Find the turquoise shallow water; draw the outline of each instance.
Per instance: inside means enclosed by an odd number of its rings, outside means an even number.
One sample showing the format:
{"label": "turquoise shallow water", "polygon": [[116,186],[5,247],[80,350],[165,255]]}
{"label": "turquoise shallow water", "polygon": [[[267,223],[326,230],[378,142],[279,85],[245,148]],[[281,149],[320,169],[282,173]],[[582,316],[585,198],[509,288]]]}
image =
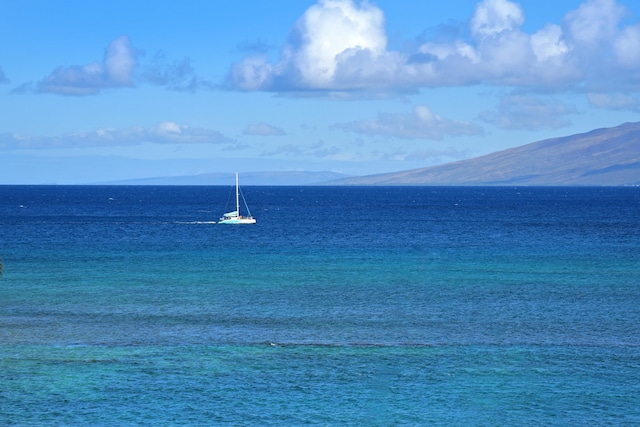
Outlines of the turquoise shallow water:
{"label": "turquoise shallow water", "polygon": [[3,416],[21,425],[44,423],[82,425],[147,424],[195,424],[296,425],[305,424],[328,425],[448,425],[465,423],[474,425],[549,424],[566,425],[637,424],[638,377],[621,374],[637,365],[637,353],[623,348],[530,346],[345,347],[307,346],[191,346],[122,346],[46,348],[20,347],[10,351],[6,360],[10,366],[9,389],[4,391],[12,404],[5,407]]}
{"label": "turquoise shallow water", "polygon": [[23,425],[635,425],[640,424],[640,192],[638,188],[380,188],[250,187],[243,189],[259,224],[243,228],[211,224],[224,211],[228,187],[0,187],[0,251],[6,270],[0,282],[0,425]]}

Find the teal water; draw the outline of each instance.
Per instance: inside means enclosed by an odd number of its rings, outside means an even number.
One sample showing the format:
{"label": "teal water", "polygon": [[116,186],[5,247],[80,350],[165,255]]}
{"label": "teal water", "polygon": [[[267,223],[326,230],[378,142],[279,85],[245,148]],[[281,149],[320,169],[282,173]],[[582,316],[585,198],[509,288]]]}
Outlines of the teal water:
{"label": "teal water", "polygon": [[640,190],[636,188],[415,188],[246,187],[243,191],[258,222],[254,227],[211,224],[223,213],[229,187],[0,187],[0,252],[6,269],[0,281],[0,425],[640,425]]}

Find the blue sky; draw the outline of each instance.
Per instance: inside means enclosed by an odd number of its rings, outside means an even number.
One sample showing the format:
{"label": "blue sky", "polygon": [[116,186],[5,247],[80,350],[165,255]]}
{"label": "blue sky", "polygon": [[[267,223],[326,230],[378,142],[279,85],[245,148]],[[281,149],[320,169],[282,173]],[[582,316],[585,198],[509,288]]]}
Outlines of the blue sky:
{"label": "blue sky", "polygon": [[0,184],[77,184],[137,178],[223,172],[310,170],[363,175],[424,167],[468,158],[545,139],[638,120],[640,109],[640,4],[630,0],[526,0],[370,1],[344,0],[269,2],[260,0],[214,1],[137,1],[5,0],[0,9]]}

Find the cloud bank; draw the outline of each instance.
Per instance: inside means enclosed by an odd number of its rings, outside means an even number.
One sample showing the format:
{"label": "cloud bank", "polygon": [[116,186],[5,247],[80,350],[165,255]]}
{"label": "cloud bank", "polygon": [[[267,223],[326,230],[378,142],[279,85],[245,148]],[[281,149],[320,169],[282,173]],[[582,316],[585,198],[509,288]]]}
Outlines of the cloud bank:
{"label": "cloud bank", "polygon": [[123,146],[138,145],[143,143],[166,144],[213,144],[228,143],[233,142],[215,130],[193,128],[168,121],[149,128],[135,127],[124,129],[103,128],[90,132],[80,132],[57,137],[43,137],[15,134],[0,134],[0,150],[82,148],[102,146]]}
{"label": "cloud bank", "polygon": [[576,109],[556,100],[546,100],[526,95],[513,95],[503,96],[500,101],[497,112],[482,112],[478,118],[488,123],[494,124],[502,128],[513,130],[518,129],[535,130],[547,128],[558,129],[567,126],[571,124],[567,116],[577,113]]}
{"label": "cloud bank", "polygon": [[52,93],[66,95],[87,95],[99,93],[103,89],[133,86],[132,73],[137,64],[137,53],[132,47],[130,39],[126,36],[120,36],[108,45],[102,62],[95,62],[81,66],[58,67],[44,79],[37,84],[37,91],[41,93]]}
{"label": "cloud bank", "polygon": [[481,128],[469,122],[445,119],[434,113],[427,107],[422,104],[414,108],[412,114],[379,114],[375,120],[336,124],[334,128],[357,133],[371,135],[381,135],[405,139],[420,139],[441,140],[446,135],[481,135],[483,132]]}
{"label": "cloud bank", "polygon": [[577,90],[597,92],[615,87],[634,90],[640,88],[640,24],[623,24],[628,12],[614,0],[588,0],[565,16],[561,23],[550,23],[532,33],[523,32],[525,12],[518,3],[508,0],[484,0],[478,3],[468,23],[468,37],[420,43],[413,51],[403,52],[388,50],[384,15],[381,9],[365,1],[360,3],[353,0],[322,0],[308,9],[295,25],[288,43],[283,48],[278,62],[270,62],[265,56],[249,56],[232,66],[229,75],[231,86],[248,91],[377,91],[414,90],[430,87],[489,84],[549,91]]}
{"label": "cloud bank", "polygon": [[[185,58],[181,60],[169,60],[164,52],[157,52],[151,59],[142,71],[136,75],[142,53],[133,47],[130,39],[126,36],[120,36],[111,42],[106,49],[102,62],[95,62],[85,65],[62,66],[58,67],[42,80],[35,85],[36,92],[64,95],[95,95],[106,89],[111,89],[133,87],[138,83],[146,83],[176,91],[193,92],[201,88],[212,89],[214,85],[198,76],[189,59]],[[31,91],[32,83],[25,83],[13,89],[13,93],[27,93]]]}

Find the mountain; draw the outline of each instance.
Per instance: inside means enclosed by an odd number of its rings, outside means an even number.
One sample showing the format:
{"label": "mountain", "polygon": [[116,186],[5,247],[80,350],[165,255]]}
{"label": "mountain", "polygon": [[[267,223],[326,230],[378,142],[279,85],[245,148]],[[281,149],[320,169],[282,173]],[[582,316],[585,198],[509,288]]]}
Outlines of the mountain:
{"label": "mountain", "polygon": [[[240,174],[241,185],[309,185],[348,177],[348,175],[332,172],[311,172],[285,171],[283,172],[249,172]],[[235,183],[234,173],[208,173],[186,176],[160,177],[125,180],[96,183],[106,185],[231,185]]]}
{"label": "mountain", "polygon": [[343,179],[329,183],[333,185],[477,185],[582,186],[602,186],[640,185],[640,123],[626,123],[616,127],[599,129],[581,134],[544,140],[474,158],[441,165],[398,172]]}

